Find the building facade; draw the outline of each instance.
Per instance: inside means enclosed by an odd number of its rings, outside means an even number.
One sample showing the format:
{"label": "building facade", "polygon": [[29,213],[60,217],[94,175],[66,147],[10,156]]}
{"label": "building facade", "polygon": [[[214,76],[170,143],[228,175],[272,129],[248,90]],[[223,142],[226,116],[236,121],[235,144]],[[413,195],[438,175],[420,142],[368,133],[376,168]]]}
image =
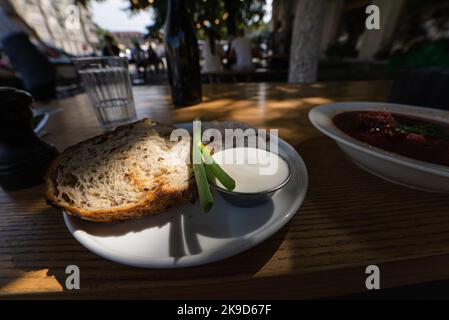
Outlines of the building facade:
{"label": "building facade", "polygon": [[1,0],[4,1],[10,1],[16,10],[29,25],[35,29],[43,41],[74,55],[83,55],[90,54],[98,46],[99,40],[96,31],[96,27],[92,21],[91,15],[88,9],[80,5],[76,6],[73,0]]}

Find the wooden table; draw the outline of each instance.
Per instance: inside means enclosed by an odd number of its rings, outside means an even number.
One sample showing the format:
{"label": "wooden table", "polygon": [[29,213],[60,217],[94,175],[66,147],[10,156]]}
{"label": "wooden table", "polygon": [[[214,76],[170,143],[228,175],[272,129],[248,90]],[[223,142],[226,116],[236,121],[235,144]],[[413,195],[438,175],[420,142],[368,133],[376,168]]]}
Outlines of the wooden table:
{"label": "wooden table", "polygon": [[[42,197],[42,186],[7,194],[0,189],[0,294],[4,297],[37,297],[148,298],[309,298],[333,296],[365,291],[366,265],[377,264],[381,271],[381,286],[385,288],[449,278],[449,196],[410,190],[384,181],[361,170],[345,157],[333,141],[322,135],[310,125],[307,115],[311,107],[328,102],[354,100],[386,100],[391,84],[387,82],[350,82],[346,83],[320,83],[306,86],[277,84],[204,85],[204,103],[197,106],[175,110],[171,106],[168,88],[159,86],[134,88],[139,117],[148,117],[165,122],[189,121],[198,116],[205,120],[240,120],[256,127],[279,128],[281,137],[297,148],[307,164],[310,177],[309,191],[302,207],[290,223],[267,241],[240,255],[206,266],[176,270],[144,270],[120,265],[101,258],[82,247],[67,231],[60,211],[47,206]],[[48,125],[46,138],[61,149],[101,132],[85,95],[80,95],[59,102],[65,111],[54,115]],[[81,291],[65,291],[66,265],[77,264],[81,270]]]}

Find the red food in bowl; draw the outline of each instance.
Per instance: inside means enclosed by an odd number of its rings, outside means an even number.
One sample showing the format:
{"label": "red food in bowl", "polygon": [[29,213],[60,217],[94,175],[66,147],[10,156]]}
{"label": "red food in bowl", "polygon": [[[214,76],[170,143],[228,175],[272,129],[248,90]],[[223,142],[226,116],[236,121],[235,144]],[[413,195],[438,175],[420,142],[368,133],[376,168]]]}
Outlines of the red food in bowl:
{"label": "red food in bowl", "polygon": [[431,122],[398,114],[385,112],[359,111],[343,112],[333,117],[333,121],[336,127],[351,137],[363,142],[367,143],[371,146],[414,159],[440,165],[449,166],[449,127],[443,124]]}

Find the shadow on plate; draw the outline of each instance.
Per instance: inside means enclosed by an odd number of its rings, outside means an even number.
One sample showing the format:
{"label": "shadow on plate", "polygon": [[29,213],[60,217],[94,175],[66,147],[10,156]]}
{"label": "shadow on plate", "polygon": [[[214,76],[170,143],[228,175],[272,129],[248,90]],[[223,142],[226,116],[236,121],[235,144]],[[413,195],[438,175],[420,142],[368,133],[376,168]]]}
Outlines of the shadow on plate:
{"label": "shadow on plate", "polygon": [[203,213],[198,203],[174,207],[162,214],[124,222],[116,224],[106,224],[87,221],[73,217],[69,219],[74,229],[83,231],[94,237],[120,237],[132,233],[138,233],[148,229],[168,227],[169,256],[179,258],[188,255],[194,255],[202,252],[199,236],[215,239],[238,239],[242,237],[249,238],[253,232],[265,225],[270,219],[274,212],[274,203],[270,201],[260,206],[249,208],[241,208],[233,206],[225,201],[220,195],[215,193],[215,207],[208,213]]}

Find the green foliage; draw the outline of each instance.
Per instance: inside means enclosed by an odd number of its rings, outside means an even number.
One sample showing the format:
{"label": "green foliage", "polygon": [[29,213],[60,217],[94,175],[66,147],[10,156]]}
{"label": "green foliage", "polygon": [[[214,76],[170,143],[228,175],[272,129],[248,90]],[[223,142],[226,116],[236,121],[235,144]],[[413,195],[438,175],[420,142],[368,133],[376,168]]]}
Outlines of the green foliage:
{"label": "green foliage", "polygon": [[[265,8],[266,0],[187,0],[192,15],[195,26],[200,32],[209,26],[214,28],[223,35],[229,32],[232,33],[238,28],[259,28],[263,23],[263,17],[265,13]],[[153,15],[154,23],[148,26],[149,35],[153,37],[157,36],[164,25],[165,19],[167,12],[167,0],[122,0],[129,3],[129,11],[136,11],[146,9],[150,9]],[[91,0],[76,0],[80,3],[85,4]],[[97,1],[105,1],[103,0],[94,0]]]}

